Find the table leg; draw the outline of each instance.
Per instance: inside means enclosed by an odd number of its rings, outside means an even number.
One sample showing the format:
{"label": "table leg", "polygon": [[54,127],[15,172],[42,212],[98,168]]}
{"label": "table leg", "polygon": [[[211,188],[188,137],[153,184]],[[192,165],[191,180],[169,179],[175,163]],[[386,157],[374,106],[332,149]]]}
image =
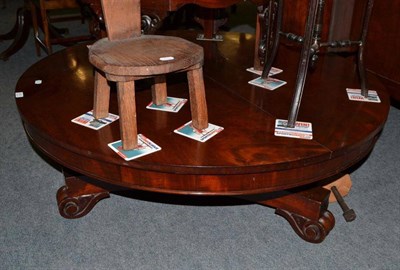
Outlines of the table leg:
{"label": "table leg", "polygon": [[84,181],[78,176],[73,175],[64,172],[65,178],[65,185],[60,188],[57,193],[57,199],[59,211],[60,215],[68,219],[73,219],[82,217],[89,213],[97,203],[102,199],[109,197],[109,191],[94,185],[88,183]]}
{"label": "table leg", "polygon": [[11,31],[3,35],[0,35],[0,41],[14,39],[11,45],[7,49],[0,53],[0,60],[8,60],[9,57],[14,54],[22,48],[26,42],[29,35],[30,25],[31,20],[30,16],[30,12],[25,8],[19,8],[17,11],[17,17],[16,22],[14,26]]}
{"label": "table leg", "polygon": [[335,219],[331,212],[327,210],[329,203],[329,199],[330,191],[321,187],[316,187],[308,190],[296,191],[289,191],[277,194],[267,194],[266,197],[259,195],[240,197],[243,199],[258,203],[259,204],[275,208],[276,212],[275,213],[285,218],[290,224],[295,232],[305,241],[313,243],[321,243],[333,228],[335,223]]}
{"label": "table leg", "polygon": [[227,22],[227,17],[217,18],[218,12],[221,12],[222,9],[218,9],[206,8],[199,7],[197,10],[198,15],[195,17],[195,21],[200,24],[203,28],[204,33],[203,34],[199,34],[197,38],[199,40],[221,41],[223,40],[222,36],[217,34],[218,29]]}

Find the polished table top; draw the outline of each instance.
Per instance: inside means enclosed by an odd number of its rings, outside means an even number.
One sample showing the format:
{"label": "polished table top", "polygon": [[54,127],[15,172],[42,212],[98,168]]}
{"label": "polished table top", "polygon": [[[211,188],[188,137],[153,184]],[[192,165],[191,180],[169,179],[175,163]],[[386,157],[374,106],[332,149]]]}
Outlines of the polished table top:
{"label": "polished table top", "polygon": [[[210,123],[224,127],[224,131],[205,143],[201,143],[176,134],[172,131],[190,120],[190,107],[187,103],[178,114],[149,110],[144,107],[152,100],[149,85],[143,82],[136,96],[137,107],[138,131],[161,146],[162,150],[132,161],[125,161],[113,152],[106,144],[119,140],[119,121],[96,131],[71,123],[72,119],[92,109],[93,99],[93,68],[88,61],[86,45],[79,45],[54,54],[38,62],[23,74],[16,87],[16,92],[24,92],[24,97],[16,100],[27,133],[37,147],[65,167],[91,177],[123,187],[171,193],[190,194],[247,194],[276,191],[312,183],[340,173],[366,156],[372,148],[386,120],[389,108],[389,100],[381,85],[371,77],[370,84],[379,93],[382,103],[366,103],[349,101],[345,89],[359,87],[353,57],[344,58],[334,55],[321,56],[316,69],[309,72],[298,120],[313,123],[313,140],[301,140],[273,136],[275,119],[287,119],[297,72],[299,48],[281,46],[274,66],[285,70],[277,78],[287,81],[286,85],[274,91],[270,91],[250,85],[248,81],[257,76],[244,70],[252,66],[253,58],[254,38],[249,34],[225,33],[223,42],[212,43],[203,41],[195,41],[205,48],[204,74]],[[169,76],[168,96],[188,98],[186,79],[182,73]],[[116,93],[112,92],[110,111],[117,114]],[[195,39],[197,33],[188,31],[176,34],[191,40]],[[42,80],[42,85],[33,83],[38,79]]]}

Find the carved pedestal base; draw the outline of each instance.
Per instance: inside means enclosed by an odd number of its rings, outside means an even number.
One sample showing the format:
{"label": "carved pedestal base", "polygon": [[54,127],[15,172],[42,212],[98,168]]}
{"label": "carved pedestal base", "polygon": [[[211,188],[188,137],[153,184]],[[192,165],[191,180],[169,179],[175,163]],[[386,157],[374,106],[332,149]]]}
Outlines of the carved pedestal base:
{"label": "carved pedestal base", "polygon": [[64,218],[73,219],[82,217],[89,213],[96,203],[102,199],[109,197],[109,191],[96,186],[90,184],[82,180],[76,176],[65,176],[65,185],[60,188],[57,193],[57,199],[59,211],[60,215],[64,217]]}
{"label": "carved pedestal base", "polygon": [[274,197],[262,198],[259,196],[253,196],[241,197],[244,199],[275,208],[277,214],[285,218],[290,224],[295,232],[303,239],[308,242],[315,243],[321,243],[333,228],[335,223],[335,217],[327,210],[330,191],[321,187],[317,187],[308,190],[298,191],[289,191],[278,194],[273,194]]}
{"label": "carved pedestal base", "polygon": [[[316,187],[308,190],[298,191],[287,191],[271,194],[264,195],[244,196],[240,198],[275,208],[277,214],[285,218],[290,224],[295,232],[303,239],[308,242],[315,243],[321,243],[333,228],[335,223],[334,216],[327,210],[330,191],[321,187]],[[82,217],[89,213],[100,199],[108,198],[110,191],[88,183],[77,176],[66,174],[65,179],[65,185],[58,190],[57,195],[58,206],[60,214],[63,218],[73,219]]]}

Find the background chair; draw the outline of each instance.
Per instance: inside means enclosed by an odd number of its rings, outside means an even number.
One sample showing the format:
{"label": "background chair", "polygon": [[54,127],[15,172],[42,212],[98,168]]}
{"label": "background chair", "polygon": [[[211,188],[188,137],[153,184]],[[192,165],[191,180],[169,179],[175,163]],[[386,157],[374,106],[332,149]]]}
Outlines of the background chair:
{"label": "background chair", "polygon": [[115,81],[117,85],[121,140],[124,150],[129,150],[137,147],[137,134],[135,92],[135,80],[154,77],[154,83],[152,87],[153,102],[159,105],[167,102],[166,74],[173,72],[187,72],[189,88],[192,119],[192,127],[201,130],[208,127],[208,119],[202,69],[204,55],[203,48],[191,42],[177,37],[150,35],[141,35],[141,26],[140,0],[102,0],[102,7],[108,38],[103,38],[92,45],[89,49],[89,60],[96,67],[94,97],[94,117],[99,118],[107,117],[109,112],[109,104],[110,88],[106,80]]}
{"label": "background chair", "polygon": [[[34,32],[34,36],[37,55],[40,56],[40,49],[42,48],[48,54],[52,54],[52,45],[57,44],[66,45],[70,45],[80,41],[92,40],[95,38],[94,27],[89,20],[89,27],[88,34],[75,36],[65,37],[64,34],[69,30],[56,28],[52,23],[56,22],[76,20],[81,20],[83,24],[85,19],[81,7],[76,0],[29,0],[32,17],[32,21]],[[40,37],[40,29],[42,29],[43,37]]]}

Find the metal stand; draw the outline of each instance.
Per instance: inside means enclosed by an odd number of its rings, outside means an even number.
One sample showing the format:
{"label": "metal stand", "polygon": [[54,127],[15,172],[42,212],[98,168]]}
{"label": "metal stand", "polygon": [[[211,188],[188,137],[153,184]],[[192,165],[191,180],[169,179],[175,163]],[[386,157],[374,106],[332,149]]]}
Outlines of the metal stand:
{"label": "metal stand", "polygon": [[364,97],[368,97],[368,92],[366,74],[364,65],[363,56],[368,30],[369,23],[372,11],[374,0],[368,0],[364,13],[363,19],[362,32],[359,40],[337,40],[325,42],[321,42],[321,37],[323,17],[323,13],[325,5],[325,0],[309,0],[309,6],[307,19],[305,28],[304,37],[291,33],[285,33],[281,31],[283,0],[268,0],[266,5],[260,7],[258,17],[261,22],[257,22],[260,28],[257,32],[262,38],[258,38],[258,58],[263,69],[262,78],[267,78],[276,54],[279,43],[279,36],[283,36],[292,41],[303,44],[299,63],[295,90],[288,118],[287,127],[293,128],[296,122],[301,103],[308,67],[315,65],[318,58],[318,54],[321,47],[339,48],[344,47],[358,46],[357,55],[357,60],[358,72],[360,79],[361,93]]}

